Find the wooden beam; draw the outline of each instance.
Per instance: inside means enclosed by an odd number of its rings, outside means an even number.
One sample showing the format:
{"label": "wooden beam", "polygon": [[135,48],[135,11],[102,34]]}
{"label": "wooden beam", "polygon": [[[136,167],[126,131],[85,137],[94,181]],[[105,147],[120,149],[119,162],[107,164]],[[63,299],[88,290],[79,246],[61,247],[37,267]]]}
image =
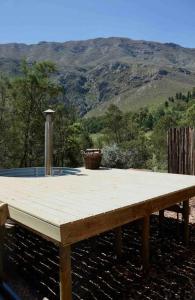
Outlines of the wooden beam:
{"label": "wooden beam", "polygon": [[96,235],[100,233],[104,232],[128,223],[142,218],[146,215],[151,215],[152,213],[171,206],[172,205],[183,201],[183,199],[189,198],[195,195],[195,186],[178,191],[170,193],[162,196],[156,197],[150,200],[142,202],[135,205],[126,206],[119,209],[100,214],[93,216],[80,220],[73,222],[67,223],[61,226],[61,240],[64,245],[69,245]]}
{"label": "wooden beam", "polygon": [[118,227],[114,229],[115,235],[115,246],[117,257],[117,258],[121,258],[122,256],[122,228],[120,227]]}
{"label": "wooden beam", "polygon": [[150,254],[149,247],[150,249],[149,245],[150,227],[150,216],[146,216],[141,220],[143,220],[142,235],[142,256],[143,268],[145,272],[148,272],[149,266],[149,258]]}
{"label": "wooden beam", "polygon": [[70,246],[66,246],[60,245],[59,249],[60,265],[60,300],[72,300],[72,285],[71,266],[71,248]]}
{"label": "wooden beam", "polygon": [[0,226],[1,226],[5,224],[8,217],[9,217],[8,206],[8,205],[4,203],[0,203]]}
{"label": "wooden beam", "polygon": [[190,213],[189,200],[185,200],[184,202],[183,200],[183,212],[184,228],[184,242],[187,247],[189,243],[189,215]]}
{"label": "wooden beam", "polygon": [[174,212],[177,213],[182,213],[183,211],[179,204],[174,204],[176,205],[171,206],[165,209],[168,211]]}
{"label": "wooden beam", "polygon": [[46,239],[48,239],[54,242],[55,243],[59,243],[61,242],[60,229],[59,227],[31,215],[22,211],[11,206],[9,206],[9,218],[21,225],[34,232]]}

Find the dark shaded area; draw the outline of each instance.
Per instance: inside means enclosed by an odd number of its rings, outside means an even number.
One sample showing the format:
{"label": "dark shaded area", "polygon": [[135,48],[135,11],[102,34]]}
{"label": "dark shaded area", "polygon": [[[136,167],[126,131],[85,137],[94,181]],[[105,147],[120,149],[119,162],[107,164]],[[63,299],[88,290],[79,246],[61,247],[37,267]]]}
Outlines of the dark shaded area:
{"label": "dark shaded area", "polygon": [[[151,267],[149,276],[144,276],[141,266],[140,247],[141,249],[140,231],[141,227],[139,222],[135,222],[123,227],[123,249],[124,255],[120,262],[116,259],[114,248],[114,236],[113,232],[106,233],[79,243],[72,247],[73,287],[73,299],[86,299],[84,300],[99,299],[103,300],[110,299],[117,300],[134,299],[152,299],[166,299],[170,300],[179,299],[195,299],[195,229],[192,224],[190,228],[191,234],[191,239],[189,248],[185,248],[176,233],[181,236],[182,225],[177,226],[177,221],[168,217],[164,224],[164,236],[161,238],[158,231],[158,216],[152,216],[151,221]],[[51,299],[59,299],[58,266],[58,248],[51,243],[44,240],[26,230],[17,226],[13,229],[8,229],[6,239],[6,263],[7,279],[9,283],[23,300]]]}
{"label": "dark shaded area", "polygon": [[0,282],[0,300],[20,300],[20,298],[18,296],[10,287],[6,282]]}

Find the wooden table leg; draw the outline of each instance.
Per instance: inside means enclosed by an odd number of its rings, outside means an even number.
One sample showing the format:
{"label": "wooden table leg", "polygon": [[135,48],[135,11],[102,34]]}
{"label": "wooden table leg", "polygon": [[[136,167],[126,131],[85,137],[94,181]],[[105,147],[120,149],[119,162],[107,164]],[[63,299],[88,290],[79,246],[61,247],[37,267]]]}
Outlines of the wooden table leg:
{"label": "wooden table leg", "polygon": [[189,204],[189,200],[185,200],[187,201],[183,201],[183,212],[184,228],[184,242],[187,247],[189,243],[189,217],[190,211]]}
{"label": "wooden table leg", "polygon": [[164,210],[160,210],[159,213],[159,233],[161,237],[163,233],[163,228],[164,214]]}
{"label": "wooden table leg", "polygon": [[7,204],[1,203],[0,206],[0,281],[4,280],[3,279],[4,274],[3,273],[3,257],[4,251],[3,246],[4,238],[5,226],[4,227],[6,221],[8,217],[8,208]]}
{"label": "wooden table leg", "polygon": [[72,285],[71,266],[71,246],[66,246],[60,245],[59,249],[60,265],[60,300],[72,300]]}
{"label": "wooden table leg", "polygon": [[149,249],[149,245],[150,227],[150,216],[147,216],[143,218],[142,236],[142,254],[143,268],[145,272],[147,272],[149,268],[149,255],[150,257]]}
{"label": "wooden table leg", "polygon": [[3,281],[3,244],[4,230],[3,226],[0,226],[0,282]]}
{"label": "wooden table leg", "polygon": [[114,229],[115,235],[115,246],[116,250],[117,258],[121,258],[122,256],[122,228],[120,227],[118,227]]}

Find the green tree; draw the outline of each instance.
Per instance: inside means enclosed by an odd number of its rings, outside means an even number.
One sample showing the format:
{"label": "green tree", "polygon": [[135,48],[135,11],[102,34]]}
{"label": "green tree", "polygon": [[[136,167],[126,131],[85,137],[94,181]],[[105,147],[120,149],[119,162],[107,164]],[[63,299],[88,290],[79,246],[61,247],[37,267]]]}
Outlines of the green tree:
{"label": "green tree", "polygon": [[124,123],[123,122],[123,114],[121,110],[115,105],[111,104],[108,109],[105,115],[105,125],[106,129],[105,131],[110,141],[111,141],[114,143],[119,144],[122,140],[122,132]]}
{"label": "green tree", "polygon": [[193,87],[192,92],[192,97],[194,100],[195,96],[195,87]]}
{"label": "green tree", "polygon": [[152,151],[156,158],[158,163],[158,169],[164,170],[167,169],[167,131],[169,128],[177,125],[177,122],[175,116],[171,114],[167,114],[160,118],[155,127],[153,133],[152,131],[151,139],[152,147]]}
{"label": "green tree", "polygon": [[54,122],[54,165],[59,166],[79,167],[82,163],[81,150],[92,147],[92,141],[86,129],[80,121],[76,116],[76,112],[77,111],[73,112],[73,107],[66,104],[57,104]]}
{"label": "green tree", "polygon": [[192,97],[192,95],[190,91],[188,91],[187,96],[187,100],[189,101]]}
{"label": "green tree", "polygon": [[9,151],[8,146],[10,138],[9,135],[9,130],[11,126],[10,119],[10,112],[9,85],[9,80],[6,76],[0,75],[0,167],[4,167],[8,165],[9,159]]}
{"label": "green tree", "polygon": [[186,126],[190,126],[195,127],[195,104],[194,104],[187,109],[184,119],[186,121],[184,122]]}
{"label": "green tree", "polygon": [[52,76],[56,70],[55,65],[50,62],[44,62],[34,63],[30,65],[25,61],[22,64],[21,75],[11,80],[10,93],[13,103],[12,102],[13,112],[13,123],[16,128],[13,132],[15,141],[20,145],[19,150],[17,146],[18,156],[18,165],[21,167],[31,166],[33,164],[43,164],[43,157],[44,127],[44,120],[43,111],[48,108],[54,98],[59,96],[62,91],[61,87],[53,80]]}

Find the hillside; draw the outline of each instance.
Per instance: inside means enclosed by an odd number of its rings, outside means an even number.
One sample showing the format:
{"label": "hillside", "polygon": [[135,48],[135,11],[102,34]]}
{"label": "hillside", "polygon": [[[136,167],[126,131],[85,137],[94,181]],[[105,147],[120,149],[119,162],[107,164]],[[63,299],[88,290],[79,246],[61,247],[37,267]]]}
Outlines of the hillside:
{"label": "hillside", "polygon": [[95,115],[101,114],[110,103],[115,103],[123,110],[135,109],[141,106],[158,103],[166,100],[167,97],[173,95],[177,92],[185,92],[191,89],[195,84],[195,49],[188,49],[175,44],[169,43],[162,44],[157,42],[137,41],[125,38],[101,38],[83,41],[72,41],[63,43],[41,42],[35,45],[15,44],[0,44],[0,72],[11,74],[15,74],[19,73],[20,67],[20,61],[25,58],[30,62],[34,61],[49,60],[54,61],[57,65],[59,70],[56,75],[58,79],[65,87],[67,98],[77,106],[81,114]]}

